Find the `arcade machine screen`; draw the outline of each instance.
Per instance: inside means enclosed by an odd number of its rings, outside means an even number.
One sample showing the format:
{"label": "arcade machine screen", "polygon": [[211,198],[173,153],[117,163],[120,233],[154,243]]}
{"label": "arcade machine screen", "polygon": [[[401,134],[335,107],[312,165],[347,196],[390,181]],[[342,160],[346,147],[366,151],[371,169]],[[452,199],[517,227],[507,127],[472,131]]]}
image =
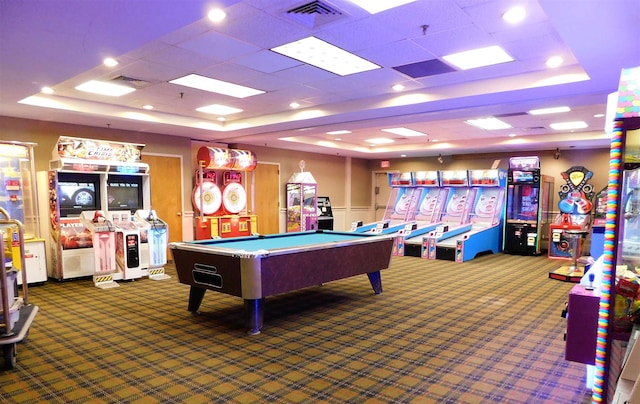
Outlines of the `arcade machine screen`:
{"label": "arcade machine screen", "polygon": [[142,176],[122,175],[110,175],[107,181],[107,187],[108,209],[113,210],[124,209],[134,211],[141,209],[143,209],[142,186]]}
{"label": "arcade machine screen", "polygon": [[80,216],[82,211],[93,210],[99,210],[100,199],[99,190],[100,179],[98,174],[62,173],[58,173],[58,192],[60,204],[60,213],[61,217],[71,217]]}

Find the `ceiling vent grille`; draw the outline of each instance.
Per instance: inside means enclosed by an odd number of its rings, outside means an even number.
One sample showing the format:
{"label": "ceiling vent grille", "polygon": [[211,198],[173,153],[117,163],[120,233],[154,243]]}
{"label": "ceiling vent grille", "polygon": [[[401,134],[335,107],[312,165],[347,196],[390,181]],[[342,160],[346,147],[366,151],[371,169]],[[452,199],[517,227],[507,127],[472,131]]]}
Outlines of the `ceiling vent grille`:
{"label": "ceiling vent grille", "polygon": [[126,76],[121,75],[116,77],[111,80],[114,84],[121,84],[128,85],[137,89],[145,88],[154,84],[151,82]]}
{"label": "ceiling vent grille", "polygon": [[308,3],[301,5],[286,11],[286,15],[297,22],[311,28],[315,28],[322,25],[336,21],[344,17],[345,13],[329,3],[325,1],[313,1]]}

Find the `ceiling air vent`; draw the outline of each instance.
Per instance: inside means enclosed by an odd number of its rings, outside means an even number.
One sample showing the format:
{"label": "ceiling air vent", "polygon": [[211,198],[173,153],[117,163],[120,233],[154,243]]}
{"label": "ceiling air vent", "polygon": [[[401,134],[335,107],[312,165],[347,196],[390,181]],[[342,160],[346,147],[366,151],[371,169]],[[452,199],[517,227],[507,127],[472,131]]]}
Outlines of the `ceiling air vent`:
{"label": "ceiling air vent", "polygon": [[345,13],[329,3],[325,1],[313,1],[286,11],[286,15],[297,22],[311,28],[315,28],[322,25],[336,21],[344,16]]}
{"label": "ceiling air vent", "polygon": [[121,75],[116,77],[111,80],[114,84],[122,84],[130,86],[139,89],[147,87],[154,83],[147,81]]}

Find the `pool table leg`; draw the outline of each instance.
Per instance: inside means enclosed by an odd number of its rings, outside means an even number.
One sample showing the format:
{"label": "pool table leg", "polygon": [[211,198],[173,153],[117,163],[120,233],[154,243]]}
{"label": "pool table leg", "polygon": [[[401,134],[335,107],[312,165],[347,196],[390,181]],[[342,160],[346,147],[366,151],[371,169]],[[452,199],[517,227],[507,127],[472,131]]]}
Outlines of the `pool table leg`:
{"label": "pool table leg", "polygon": [[247,332],[252,335],[260,334],[260,331],[263,326],[264,300],[266,299],[263,298],[259,299],[244,299],[246,314],[246,324],[249,329]]}
{"label": "pool table leg", "polygon": [[367,274],[369,278],[371,284],[376,295],[377,294],[381,294],[382,292],[382,287],[380,271],[375,271],[377,272],[372,272]]}
{"label": "pool table leg", "polygon": [[188,311],[193,312],[197,312],[200,306],[204,296],[206,289],[191,286],[190,289],[189,299],[188,306]]}

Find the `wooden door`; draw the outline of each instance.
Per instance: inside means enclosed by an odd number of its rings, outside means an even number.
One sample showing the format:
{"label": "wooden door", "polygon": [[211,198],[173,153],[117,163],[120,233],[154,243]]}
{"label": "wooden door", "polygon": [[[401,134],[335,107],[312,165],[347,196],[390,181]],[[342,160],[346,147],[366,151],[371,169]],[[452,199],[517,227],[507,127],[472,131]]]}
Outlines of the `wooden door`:
{"label": "wooden door", "polygon": [[[146,155],[142,154],[142,161],[149,164],[150,170],[151,208],[156,211],[158,217],[167,223],[169,228],[169,242],[176,242],[183,241],[182,226],[182,172],[181,159],[178,157]],[[168,250],[167,257],[171,261],[171,255]]]}
{"label": "wooden door", "polygon": [[[258,233],[263,234],[274,234],[279,233],[279,213],[280,209],[279,198],[280,189],[279,180],[279,165],[274,163],[259,163],[251,173],[253,177],[253,190],[250,182],[246,184],[248,199],[250,202],[252,197],[251,191],[255,192],[254,205],[254,209],[252,213],[257,216],[257,221]],[[247,208],[251,211],[251,205]]]}

